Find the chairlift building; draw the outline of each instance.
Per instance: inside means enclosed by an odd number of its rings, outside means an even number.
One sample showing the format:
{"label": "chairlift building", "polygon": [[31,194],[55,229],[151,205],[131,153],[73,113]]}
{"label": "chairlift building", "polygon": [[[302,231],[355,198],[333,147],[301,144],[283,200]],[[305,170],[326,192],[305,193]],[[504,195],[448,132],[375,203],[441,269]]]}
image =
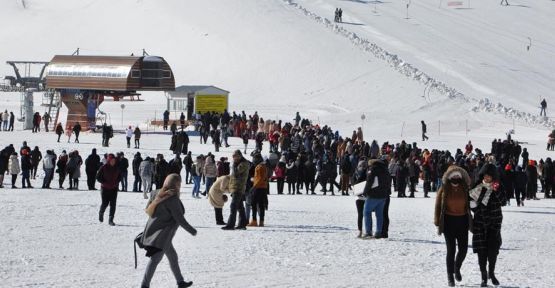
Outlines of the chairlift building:
{"label": "chairlift building", "polygon": [[140,96],[139,91],[175,91],[175,81],[173,73],[169,65],[162,57],[154,56],[105,56],[57,55],[50,62],[45,71],[46,84],[47,88],[55,91],[59,98],[68,108],[66,127],[70,127],[79,122],[84,129],[96,128],[96,110],[106,97],[113,97],[116,102],[124,97]]}

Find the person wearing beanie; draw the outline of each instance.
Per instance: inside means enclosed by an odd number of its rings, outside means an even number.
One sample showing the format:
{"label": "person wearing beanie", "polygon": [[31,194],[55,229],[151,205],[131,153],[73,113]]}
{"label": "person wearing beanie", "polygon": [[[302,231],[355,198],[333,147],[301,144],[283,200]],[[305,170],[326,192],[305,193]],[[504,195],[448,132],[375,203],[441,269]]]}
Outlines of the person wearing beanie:
{"label": "person wearing beanie", "polygon": [[[471,179],[467,172],[462,168],[454,165],[449,167],[442,177],[442,185],[437,192],[436,197],[434,219],[434,223],[438,230],[438,235],[444,234],[447,250],[446,262],[449,287],[455,287],[455,278],[458,282],[462,281],[461,268],[467,253],[468,247],[468,233],[472,226],[472,217],[470,212],[469,195],[469,187],[471,184]],[[455,258],[456,249],[458,252]]]}
{"label": "person wearing beanie", "polygon": [[146,256],[151,257],[146,267],[141,286],[141,288],[148,288],[158,265],[165,254],[166,255],[172,272],[176,280],[178,288],[190,287],[193,283],[192,281],[185,281],[181,273],[179,265],[178,256],[172,242],[178,228],[181,227],[193,236],[196,236],[197,230],[188,223],[184,216],[185,212],[183,204],[179,198],[181,185],[181,177],[175,173],[167,176],[164,181],[162,188],[151,193],[150,200],[145,211],[149,217],[141,241],[147,251]]}
{"label": "person wearing beanie", "polygon": [[104,217],[104,213],[109,204],[110,208],[109,215],[109,226],[115,226],[114,219],[116,208],[116,203],[119,183],[121,179],[121,173],[118,167],[116,158],[113,154],[109,154],[107,158],[107,164],[103,165],[99,170],[96,177],[97,181],[101,184],[101,196],[102,202],[100,207],[99,216],[99,221],[103,222]]}
{"label": "person wearing beanie", "polygon": [[501,208],[504,204],[505,200],[505,196],[502,188],[498,181],[497,168],[492,164],[485,164],[479,172],[479,181],[475,187],[470,190],[470,207],[474,213],[472,245],[474,253],[478,254],[479,265],[482,279],[481,287],[487,287],[488,277],[496,287],[499,283],[495,275],[495,271],[497,259],[502,242],[501,231],[503,216]]}

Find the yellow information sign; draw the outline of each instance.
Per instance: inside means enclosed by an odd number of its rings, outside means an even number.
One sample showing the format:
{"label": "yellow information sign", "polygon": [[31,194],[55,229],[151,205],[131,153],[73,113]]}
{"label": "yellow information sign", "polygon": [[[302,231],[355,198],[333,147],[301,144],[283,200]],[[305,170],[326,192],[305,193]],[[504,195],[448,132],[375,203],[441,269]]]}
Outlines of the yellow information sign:
{"label": "yellow information sign", "polygon": [[228,99],[227,95],[196,95],[195,100],[195,113],[200,114],[208,112],[212,112],[223,113],[228,107]]}

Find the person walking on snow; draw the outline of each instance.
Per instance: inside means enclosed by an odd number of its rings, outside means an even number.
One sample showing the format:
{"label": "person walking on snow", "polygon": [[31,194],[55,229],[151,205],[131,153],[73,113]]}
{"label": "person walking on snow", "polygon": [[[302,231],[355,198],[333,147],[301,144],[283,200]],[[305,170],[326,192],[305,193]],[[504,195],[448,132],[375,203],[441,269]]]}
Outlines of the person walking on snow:
{"label": "person walking on snow", "polygon": [[[447,250],[446,263],[447,267],[448,287],[455,287],[455,280],[462,281],[462,276],[460,270],[467,253],[468,245],[468,233],[472,226],[472,217],[470,212],[469,195],[469,186],[471,183],[470,177],[465,170],[457,166],[450,166],[443,176],[443,184],[439,189],[436,197],[434,219],[434,223],[438,230],[438,235],[444,234]],[[458,247],[458,252],[455,256],[456,246]]]}
{"label": "person walking on snow", "polygon": [[426,135],[427,131],[427,126],[423,120],[421,121],[422,131],[422,141],[425,141],[429,139]]}
{"label": "person walking on snow", "polygon": [[101,196],[102,202],[100,207],[99,216],[99,221],[102,222],[104,221],[104,213],[109,204],[110,208],[109,215],[109,226],[115,226],[114,219],[116,208],[116,204],[119,184],[121,176],[120,170],[118,166],[117,160],[114,154],[108,154],[108,163],[102,166],[99,170],[96,177],[97,181],[101,184]]}
{"label": "person walking on snow", "polygon": [[482,281],[480,287],[488,287],[487,282],[489,278],[495,287],[500,284],[495,275],[496,262],[502,242],[501,231],[503,216],[501,208],[505,202],[505,196],[498,182],[497,169],[493,164],[485,164],[480,171],[479,184],[474,188],[470,190],[470,207],[474,213],[472,245],[474,253],[478,254],[479,265],[481,273]]}
{"label": "person walking on snow", "polygon": [[541,107],[540,116],[542,116],[542,113],[544,117],[546,117],[546,113],[547,103],[545,99],[543,99],[541,103]]}
{"label": "person walking on snow", "polygon": [[166,255],[172,272],[176,280],[178,288],[184,288],[189,287],[194,283],[191,281],[185,281],[181,273],[177,254],[172,242],[178,228],[181,227],[193,236],[197,236],[197,230],[188,223],[184,216],[185,210],[183,204],[179,198],[181,183],[181,177],[176,174],[170,174],[164,181],[162,188],[152,193],[150,200],[145,211],[148,215],[149,219],[144,230],[141,241],[147,251],[146,256],[150,257],[142,281],[141,288],[150,288],[150,283],[158,265],[165,254]]}

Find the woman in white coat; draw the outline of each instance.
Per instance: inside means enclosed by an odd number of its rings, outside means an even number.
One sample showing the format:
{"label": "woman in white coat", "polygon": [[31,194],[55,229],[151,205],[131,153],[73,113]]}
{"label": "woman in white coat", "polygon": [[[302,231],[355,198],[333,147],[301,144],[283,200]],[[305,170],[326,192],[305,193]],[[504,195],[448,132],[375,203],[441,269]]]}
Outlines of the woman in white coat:
{"label": "woman in white coat", "polygon": [[9,160],[9,164],[8,166],[9,172],[12,176],[12,189],[18,188],[15,186],[18,174],[22,171],[21,170],[17,153],[15,152],[10,156]]}

